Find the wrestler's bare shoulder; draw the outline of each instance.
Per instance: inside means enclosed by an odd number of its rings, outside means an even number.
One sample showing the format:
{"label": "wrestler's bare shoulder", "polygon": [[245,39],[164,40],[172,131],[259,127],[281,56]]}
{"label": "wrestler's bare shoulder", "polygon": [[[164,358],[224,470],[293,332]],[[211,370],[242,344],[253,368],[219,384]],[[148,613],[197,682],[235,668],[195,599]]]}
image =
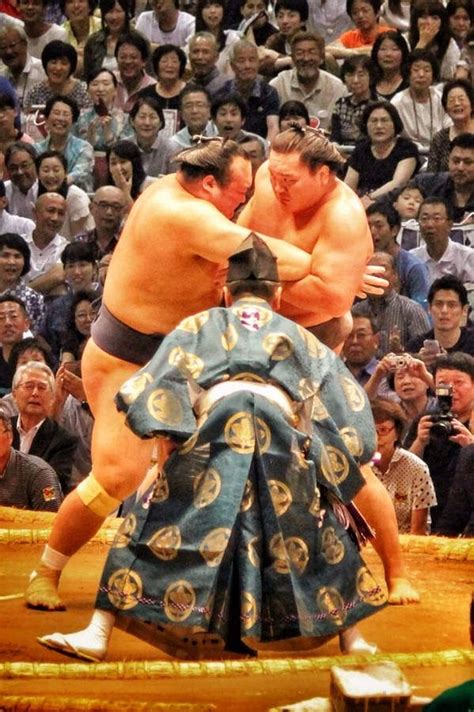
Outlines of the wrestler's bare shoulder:
{"label": "wrestler's bare shoulder", "polygon": [[151,185],[135,204],[132,214],[138,219],[146,218],[151,221],[155,218],[162,221],[169,217],[175,222],[181,220],[186,221],[189,215],[187,208],[191,204],[193,213],[197,211],[212,212],[216,210],[209,202],[197,198],[180,183],[176,174],[170,174],[161,178]]}

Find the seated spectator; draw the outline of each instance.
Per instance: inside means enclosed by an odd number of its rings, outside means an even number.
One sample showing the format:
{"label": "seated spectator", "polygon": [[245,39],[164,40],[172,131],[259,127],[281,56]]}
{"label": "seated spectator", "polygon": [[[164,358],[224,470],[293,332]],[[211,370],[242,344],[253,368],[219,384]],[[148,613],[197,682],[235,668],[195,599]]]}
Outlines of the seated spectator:
{"label": "seated spectator", "polygon": [[85,45],[90,35],[100,30],[101,26],[100,18],[94,14],[97,4],[97,0],[83,0],[80,3],[75,0],[60,0],[60,7],[63,14],[67,19],[62,25],[68,35],[66,41],[76,50],[78,58],[77,65],[74,73],[76,77],[82,78],[84,75],[84,51]]}
{"label": "seated spectator", "polygon": [[408,297],[418,303],[426,310],[427,306],[427,297],[429,286],[429,279],[427,267],[411,253],[400,247],[396,240],[401,224],[399,216],[395,209],[386,204],[377,202],[370,205],[366,212],[375,250],[388,253],[393,257],[398,278],[399,294]]}
{"label": "seated spectator", "polygon": [[7,149],[5,156],[5,164],[11,179],[5,182],[5,192],[8,203],[8,211],[13,215],[34,220],[34,207],[38,193],[38,185],[35,161],[36,157],[36,151],[32,145],[21,142],[16,142]]}
{"label": "seated spectator", "polygon": [[246,121],[246,130],[266,138],[270,141],[278,131],[278,120],[279,98],[276,90],[258,76],[259,57],[257,47],[247,40],[240,40],[233,45],[230,60],[235,77],[226,82],[218,96],[233,94],[239,94],[247,105],[248,109]]}
{"label": "seated spectator", "polygon": [[266,159],[265,147],[263,142],[260,137],[255,136],[252,134],[245,135],[237,141],[242,147],[250,160],[252,167],[252,185],[247,194],[247,200],[250,198],[254,190],[254,182],[256,173],[259,167],[263,164]]}
{"label": "seated spectator", "polygon": [[438,79],[438,66],[435,58],[432,53],[426,50],[417,49],[410,54],[407,63],[409,82],[408,88],[396,94],[391,101],[392,105],[396,107],[404,126],[403,135],[415,142],[419,150],[428,151],[434,134],[440,130],[451,125],[451,119],[445,112],[440,95],[432,85]]}
{"label": "seated spectator", "polygon": [[0,234],[9,233],[15,233],[19,235],[23,235],[29,233],[34,227],[33,221],[27,218],[12,214],[7,211],[8,204],[8,200],[6,196],[6,190],[5,183],[0,180]]}
{"label": "seated spectator", "polygon": [[410,27],[408,35],[408,39],[411,50],[422,49],[433,53],[440,67],[440,79],[444,81],[452,79],[456,65],[460,57],[460,51],[454,39],[451,35],[446,9],[440,0],[419,0],[411,5]]}
{"label": "seated spectator", "polygon": [[474,133],[474,91],[472,85],[467,80],[455,79],[444,84],[441,102],[444,110],[452,121],[452,125],[437,132],[432,138],[429,149],[427,171],[434,172],[447,171],[449,166],[449,157],[451,141],[457,136],[467,133]]}
{"label": "seated spectator", "polygon": [[152,66],[157,79],[156,84],[146,87],[140,92],[139,97],[152,96],[156,99],[162,110],[166,110],[165,120],[168,131],[172,134],[176,133],[181,127],[179,112],[181,94],[186,85],[184,78],[187,59],[185,52],[180,48],[171,44],[167,44],[157,47],[154,51],[152,57]]}
{"label": "seated spectator", "polygon": [[61,343],[70,318],[71,306],[76,294],[85,290],[94,292],[96,300],[101,291],[96,280],[98,276],[94,250],[92,244],[85,242],[74,242],[65,246],[61,259],[64,269],[64,279],[68,293],[55,299],[48,304],[46,320],[41,333],[49,345],[57,362],[60,360]]}
{"label": "seated spectator", "polygon": [[449,0],[446,7],[450,31],[458,46],[461,51],[464,49],[469,31],[474,24],[474,9],[470,0]]}
{"label": "seated spectator", "polygon": [[115,186],[103,186],[96,191],[91,204],[91,213],[94,219],[95,228],[76,236],[76,240],[86,243],[92,248],[95,261],[99,261],[104,255],[112,253],[118,241],[123,221],[127,208],[127,201],[123,191]]}
{"label": "seated spectator", "polygon": [[369,316],[363,316],[353,312],[352,319],[353,321],[352,330],[344,342],[342,353],[342,357],[345,364],[359,384],[364,387],[371,377],[375,370],[378,362],[376,355],[379,343],[378,334],[375,324]]}
{"label": "seated spectator", "polygon": [[243,18],[236,28],[240,32],[256,46],[264,46],[270,37],[278,32],[277,28],[269,20],[268,13],[266,4],[264,0],[240,0],[239,5],[240,14]]}
{"label": "seated spectator", "polygon": [[326,43],[329,43],[334,38],[338,37],[353,26],[350,16],[347,13],[347,4],[346,0],[332,0],[331,4],[324,0],[312,0],[309,10],[308,24],[310,28],[316,31],[324,37]]}
{"label": "seated spectator", "polygon": [[347,0],[347,13],[355,25],[355,29],[350,29],[345,32],[333,43],[327,47],[327,52],[338,59],[346,58],[354,54],[365,54],[370,55],[374,43],[378,35],[391,29],[388,25],[379,24],[379,15],[382,3],[382,0]]}
{"label": "seated spectator", "polygon": [[119,139],[129,139],[133,137],[134,133],[132,128],[129,124],[127,114],[114,106],[118,83],[115,74],[107,69],[101,68],[91,74],[88,81],[88,90],[93,106],[82,110],[74,128],[74,133],[80,138],[90,143],[95,151],[103,152]]}
{"label": "seated spectator", "polygon": [[295,100],[290,100],[282,104],[280,108],[278,118],[279,132],[285,131],[293,125],[297,125],[303,127],[310,124],[310,119],[308,111],[306,107],[302,102]]}
{"label": "seated spectator", "polygon": [[369,263],[385,267],[384,277],[389,283],[382,295],[371,295],[366,299],[356,304],[353,308],[353,313],[357,315],[368,316],[374,320],[379,337],[379,346],[377,355],[381,357],[390,352],[400,353],[405,350],[404,346],[416,335],[424,334],[429,328],[429,321],[426,313],[420,305],[408,298],[398,294],[396,290],[398,282],[394,258],[386,252],[375,252]]}
{"label": "seated spectator", "polygon": [[31,144],[33,139],[16,126],[17,109],[15,99],[11,96],[0,92],[0,167],[2,170],[4,177],[6,172],[4,166],[5,154],[9,146],[18,141]]}
{"label": "seated spectator", "polygon": [[76,102],[67,97],[53,97],[47,101],[44,112],[46,120],[47,137],[35,144],[35,150],[38,156],[48,150],[54,150],[63,154],[67,162],[67,181],[69,185],[73,183],[87,192],[92,192],[93,182],[94,159],[92,146],[87,142],[73,135],[73,126],[79,118],[79,110]]}
{"label": "seated spectator", "polygon": [[447,503],[438,523],[438,534],[442,536],[455,537],[474,537],[474,480],[473,476],[474,468],[474,444],[463,448],[459,455],[455,473],[450,490]]}
{"label": "seated spectator", "polygon": [[419,187],[411,180],[408,184],[396,192],[392,192],[394,196],[392,204],[399,217],[401,226],[397,237],[397,241],[403,249],[409,251],[420,244],[420,233],[418,219],[419,210],[425,196]]}
{"label": "seated spectator", "polygon": [[64,332],[61,337],[61,350],[60,359],[61,363],[80,361],[84,347],[90,336],[91,325],[97,313],[94,304],[97,299],[97,293],[90,290],[84,290],[82,289],[75,292],[70,303]]}
{"label": "seated spectator", "polygon": [[45,308],[43,296],[35,290],[27,286],[23,277],[30,271],[30,250],[27,243],[20,235],[13,233],[2,233],[0,237],[0,296],[13,295],[19,298],[24,304],[34,333],[38,333],[43,325],[45,317]]}
{"label": "seated spectator", "polygon": [[294,68],[282,71],[270,83],[277,91],[281,104],[291,99],[304,102],[310,116],[317,119],[322,129],[330,129],[331,116],[337,100],[346,93],[346,88],[340,79],[329,73],[319,68],[324,58],[324,41],[318,34],[306,32],[299,32],[292,36],[291,45],[291,52]]}
{"label": "seated spectator", "polygon": [[99,5],[101,16],[102,28],[88,37],[84,50],[84,77],[86,81],[102,67],[113,71],[117,69],[117,60],[115,54],[116,45],[119,37],[128,32],[130,20],[130,9],[128,0],[99,0]]}
{"label": "seated spectator", "polygon": [[406,418],[409,422],[429,408],[434,405],[434,400],[429,394],[429,390],[434,388],[433,378],[421,360],[412,358],[408,353],[397,354],[389,353],[381,359],[364,387],[368,397],[371,401],[382,395],[384,397],[400,404]]}
{"label": "seated spectator", "polygon": [[172,145],[164,130],[165,122],[163,111],[157,99],[152,96],[140,96],[135,103],[130,113],[130,122],[135,134],[135,140],[140,151],[144,170],[147,176],[157,177],[168,172],[170,158],[173,151]]}
{"label": "seated spectator", "polygon": [[[18,367],[32,361],[44,363],[53,369],[53,362],[49,347],[40,336],[37,338],[29,336],[14,344],[11,350],[8,364],[13,375]],[[0,410],[10,417],[18,415],[17,405],[11,392],[1,397],[0,404]]]}
{"label": "seated spectator", "polygon": [[48,463],[55,471],[60,482],[63,493],[67,494],[70,490],[70,481],[72,462],[77,444],[77,437],[73,435],[57,424],[52,418],[55,396],[55,383],[54,374],[48,366],[39,362],[30,362],[18,368],[14,375],[12,392],[18,408],[18,417],[12,418],[13,434],[13,447],[24,453],[40,457]]}
{"label": "seated spectator", "polygon": [[20,108],[24,108],[24,100],[29,89],[44,80],[46,76],[40,59],[31,56],[28,51],[28,39],[23,27],[17,23],[5,22],[0,27],[0,59],[4,65],[0,69],[0,76],[6,77],[14,88]]}
{"label": "seated spectator", "polygon": [[278,32],[273,34],[267,39],[265,46],[270,52],[261,54],[260,72],[267,77],[275,77],[279,72],[293,67],[293,60],[291,56],[291,41],[294,35],[301,31],[305,31],[309,13],[309,6],[307,0],[277,0],[274,7],[274,13]]}
{"label": "seated spectator", "polygon": [[196,10],[196,25],[195,29],[196,33],[201,32],[210,32],[215,38],[217,42],[218,56],[216,63],[216,67],[220,74],[226,77],[226,79],[233,78],[234,73],[231,67],[230,60],[233,46],[242,38],[241,32],[231,29],[224,29],[223,22],[225,4],[224,0],[198,0]]}
{"label": "seated spectator", "polygon": [[452,214],[447,201],[440,197],[429,197],[424,200],[420,207],[419,220],[421,235],[424,240],[425,244],[410,251],[410,254],[414,255],[428,267],[430,283],[444,275],[451,275],[457,277],[463,282],[474,282],[474,249],[455,242],[449,238],[453,223]]}
{"label": "seated spectator", "polygon": [[389,30],[389,31],[379,34],[374,43],[371,54],[371,59],[375,66],[376,78],[374,89],[376,94],[376,98],[389,101],[400,92],[407,88],[408,82],[406,77],[407,69],[407,62],[409,51],[407,43],[401,34],[395,30]]}
{"label": "seated spectator", "polygon": [[67,162],[65,156],[58,151],[50,150],[39,155],[36,160],[36,165],[39,183],[38,195],[48,192],[62,195],[66,201],[66,212],[64,222],[60,232],[69,241],[77,234],[91,227],[93,222],[90,216],[90,201],[88,195],[76,185],[67,183]]}
{"label": "seated spectator", "polygon": [[0,394],[7,394],[11,389],[13,373],[9,363],[10,356],[14,345],[22,341],[25,333],[29,331],[30,327],[30,321],[28,317],[25,304],[16,296],[7,294],[0,297]]}
{"label": "seated spectator", "polygon": [[152,10],[141,12],[138,17],[136,24],[136,29],[146,37],[151,44],[158,46],[166,44],[172,44],[182,48],[186,45],[190,38],[195,33],[195,18],[190,13],[179,10],[179,3],[175,0],[152,0],[151,4]]}
{"label": "seated spectator", "polygon": [[417,535],[427,535],[429,531],[428,518],[430,507],[436,506],[437,502],[434,488],[428,467],[419,457],[401,447],[402,438],[406,425],[406,421],[403,412],[399,406],[391,401],[381,399],[372,403],[372,409],[377,435],[377,448],[380,458],[373,466],[374,471],[389,493],[395,509],[399,532]]}
{"label": "seated spectator", "polygon": [[211,116],[218,131],[219,136],[239,142],[244,136],[251,136],[261,141],[266,149],[266,143],[264,139],[243,129],[247,115],[247,107],[244,101],[238,94],[226,96],[222,94],[219,98],[215,99],[211,108]]}
{"label": "seated spectator", "polygon": [[362,201],[366,207],[372,202],[408,182],[419,166],[418,150],[413,142],[401,136],[403,125],[396,108],[388,102],[376,101],[367,106],[361,118],[361,132],[366,137],[357,142],[354,152],[349,159],[345,182],[362,197]]}
{"label": "seated spectator", "polygon": [[25,99],[27,111],[31,110],[33,106],[44,105],[54,97],[66,97],[73,100],[78,106],[87,107],[92,103],[87,91],[87,85],[73,76],[77,66],[77,52],[69,43],[56,40],[46,45],[41,55],[41,59],[46,75],[46,80],[29,89]]}
{"label": "seated spectator", "polygon": [[66,201],[62,196],[56,193],[44,193],[36,200],[35,211],[35,227],[31,234],[24,236],[30,250],[30,269],[26,277],[29,286],[45,295],[51,296],[63,293],[63,283],[64,277],[60,257],[67,241],[60,233],[64,221],[66,210]]}
{"label": "seated spectator", "polygon": [[341,69],[341,78],[350,93],[346,96],[340,97],[336,102],[331,121],[331,140],[344,145],[351,145],[363,137],[360,128],[360,123],[362,115],[370,100],[375,98],[372,86],[375,77],[374,66],[370,58],[362,55],[348,58],[343,62]]}
{"label": "seated spectator", "polygon": [[127,34],[121,35],[117,41],[115,51],[118,67],[116,74],[118,85],[114,103],[115,107],[125,112],[129,112],[143,89],[156,83],[155,79],[146,72],[145,68],[150,56],[150,47],[146,38],[139,32],[130,30]]}
{"label": "seated spectator", "polygon": [[181,117],[184,123],[184,128],[179,131],[170,138],[173,154],[174,154],[192,145],[192,137],[195,135],[203,135],[207,137],[212,137],[217,135],[217,129],[211,120],[211,99],[209,93],[204,89],[197,85],[189,84],[183,91],[180,98],[180,108]]}
{"label": "seated spectator", "polygon": [[42,52],[46,45],[53,40],[67,41],[67,34],[65,30],[57,24],[46,21],[47,0],[18,0],[17,5],[20,17],[24,24],[24,30],[26,34],[28,42],[28,51],[31,56],[37,58],[41,58]]}
{"label": "seated spectator", "polygon": [[[440,352],[450,353],[460,351],[474,356],[474,330],[465,327],[469,306],[467,290],[459,279],[448,274],[435,280],[431,286],[428,295],[429,311],[433,324],[433,328],[420,336],[411,338],[406,345],[407,351],[415,354],[429,366],[433,364]],[[437,345],[429,342],[436,341]]]}
{"label": "seated spectator", "polygon": [[217,64],[219,56],[219,50],[217,41],[213,34],[207,31],[202,31],[192,36],[189,42],[188,49],[188,53],[191,70],[191,75],[189,79],[189,83],[196,85],[207,90],[212,99],[221,91],[228,77],[219,71]]}
{"label": "seated spectator", "polygon": [[139,196],[156,178],[147,177],[144,169],[140,150],[136,144],[130,141],[124,140],[116,142],[107,152],[107,162],[108,174],[106,182],[107,185],[114,185],[122,191],[128,209],[130,209],[134,202]]}
{"label": "seated spectator", "polygon": [[56,512],[59,508],[63,498],[59,481],[56,473],[52,467],[39,457],[22,453],[12,447],[13,439],[13,431],[10,419],[4,412],[0,411],[0,470],[2,474],[0,481],[0,505],[15,507],[19,509],[35,510]]}
{"label": "seated spectator", "polygon": [[434,424],[433,413],[424,415],[414,421],[407,434],[404,444],[410,451],[422,458],[428,466],[436,492],[437,506],[431,510],[432,522],[432,533],[438,533],[438,522],[447,503],[459,456],[461,449],[474,443],[474,438],[469,429],[472,418],[474,398],[474,357],[461,353],[453,353],[441,356],[435,361],[434,368],[435,390],[439,389],[444,396],[447,388],[452,391],[452,405],[450,410],[454,417],[451,422],[455,434],[449,434],[446,429],[437,427],[431,432]]}

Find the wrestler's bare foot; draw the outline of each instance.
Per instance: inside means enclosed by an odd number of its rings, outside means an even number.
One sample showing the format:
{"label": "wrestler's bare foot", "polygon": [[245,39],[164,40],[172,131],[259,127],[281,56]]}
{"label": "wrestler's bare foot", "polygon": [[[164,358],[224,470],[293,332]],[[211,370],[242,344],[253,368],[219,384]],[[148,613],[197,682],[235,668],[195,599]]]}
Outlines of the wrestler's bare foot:
{"label": "wrestler's bare foot", "polygon": [[352,626],[344,630],[339,633],[339,644],[341,652],[347,654],[376,654],[379,650],[377,645],[367,642],[360,633],[357,626]]}
{"label": "wrestler's bare foot", "polygon": [[66,606],[59,596],[58,589],[61,571],[50,568],[41,563],[32,574],[31,578],[25,593],[25,599],[28,607],[43,610],[56,611],[66,610]]}
{"label": "wrestler's bare foot", "polygon": [[392,578],[388,583],[388,603],[392,605],[404,605],[420,602],[420,595],[412,585],[407,578],[400,577],[398,578]]}

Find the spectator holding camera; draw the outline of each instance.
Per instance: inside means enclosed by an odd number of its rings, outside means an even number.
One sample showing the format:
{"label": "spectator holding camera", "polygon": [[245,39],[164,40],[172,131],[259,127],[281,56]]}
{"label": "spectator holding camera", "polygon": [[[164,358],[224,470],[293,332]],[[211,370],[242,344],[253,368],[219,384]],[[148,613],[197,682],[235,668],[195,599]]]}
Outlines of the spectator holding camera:
{"label": "spectator holding camera", "polygon": [[447,502],[461,449],[474,443],[474,435],[470,432],[473,425],[474,382],[474,358],[467,354],[457,352],[440,356],[434,364],[434,375],[436,398],[435,409],[415,420],[411,426],[403,445],[412,452],[422,458],[429,468],[435,489],[438,505],[432,509],[432,531],[436,534],[438,522]]}
{"label": "spectator holding camera", "polygon": [[406,349],[409,353],[416,354],[428,367],[432,365],[440,353],[450,353],[459,351],[474,356],[474,330],[470,329],[465,326],[469,308],[469,304],[467,291],[460,279],[450,275],[446,275],[437,279],[432,283],[428,295],[429,312],[433,323],[433,328],[425,333],[414,337],[408,342]]}
{"label": "spectator holding camera", "polygon": [[374,467],[375,473],[386,488],[392,500],[396,514],[399,532],[426,536],[428,532],[428,516],[430,507],[436,506],[436,498],[432,480],[427,465],[417,456],[400,447],[401,442],[406,423],[401,407],[390,400],[382,399],[373,402],[372,409],[377,435],[377,448],[380,458]]}

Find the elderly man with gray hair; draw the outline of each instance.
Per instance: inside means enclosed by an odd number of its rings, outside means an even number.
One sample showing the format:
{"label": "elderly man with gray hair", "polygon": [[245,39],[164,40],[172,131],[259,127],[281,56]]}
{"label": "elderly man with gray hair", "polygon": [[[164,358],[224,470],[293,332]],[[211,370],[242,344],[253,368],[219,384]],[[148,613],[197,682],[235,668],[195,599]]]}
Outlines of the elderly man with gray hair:
{"label": "elderly man with gray hair", "polygon": [[55,400],[55,377],[50,368],[44,363],[31,361],[17,369],[13,378],[12,393],[18,408],[18,416],[11,419],[13,434],[13,447],[24,453],[41,457],[55,470],[64,493],[68,493],[71,488],[71,469],[78,438],[56,423],[52,416]]}
{"label": "elderly man with gray hair", "polygon": [[3,63],[0,69],[0,75],[8,79],[14,88],[21,108],[23,108],[23,101],[30,89],[47,78],[40,59],[31,56],[28,50],[28,38],[22,25],[14,20],[6,20],[0,27],[0,58]]}

